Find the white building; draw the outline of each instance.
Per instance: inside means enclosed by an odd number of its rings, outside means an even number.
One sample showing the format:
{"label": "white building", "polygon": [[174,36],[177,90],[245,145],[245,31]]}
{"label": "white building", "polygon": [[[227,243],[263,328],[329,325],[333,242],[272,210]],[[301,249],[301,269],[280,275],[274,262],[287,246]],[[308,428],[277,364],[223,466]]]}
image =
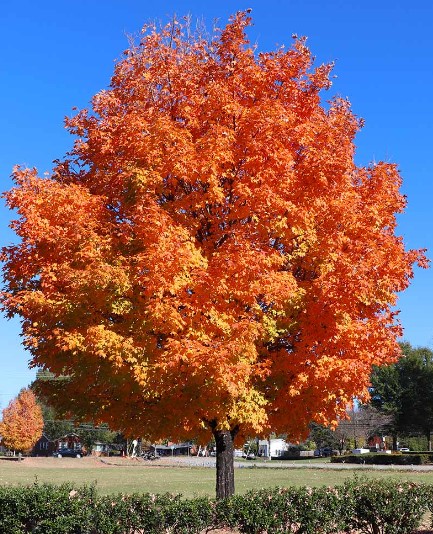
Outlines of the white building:
{"label": "white building", "polygon": [[271,458],[272,457],[279,457],[283,455],[288,449],[288,444],[284,439],[280,438],[274,438],[269,440],[259,440],[259,449],[258,451],[260,456]]}

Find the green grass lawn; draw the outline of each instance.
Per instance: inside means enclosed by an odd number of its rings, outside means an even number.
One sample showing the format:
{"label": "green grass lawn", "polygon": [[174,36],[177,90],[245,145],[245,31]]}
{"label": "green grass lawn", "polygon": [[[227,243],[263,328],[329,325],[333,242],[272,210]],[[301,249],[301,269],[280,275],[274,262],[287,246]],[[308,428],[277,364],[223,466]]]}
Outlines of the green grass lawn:
{"label": "green grass lawn", "polygon": [[[55,483],[69,482],[78,485],[95,483],[100,494],[144,492],[161,493],[167,492],[180,493],[187,497],[198,495],[215,496],[215,470],[211,468],[148,467],[139,465],[127,467],[122,466],[74,468],[62,467],[37,467],[27,466],[25,461],[19,462],[0,461],[0,485],[29,485],[36,481]],[[284,469],[266,469],[245,467],[235,470],[236,484],[236,493],[243,493],[249,490],[265,487],[299,485],[319,486],[323,485],[330,486],[336,485],[353,476],[353,470],[343,471],[308,468]],[[385,471],[363,470],[357,476],[371,478],[389,478],[401,480],[420,481],[433,484],[433,472],[398,471],[390,469]]]}

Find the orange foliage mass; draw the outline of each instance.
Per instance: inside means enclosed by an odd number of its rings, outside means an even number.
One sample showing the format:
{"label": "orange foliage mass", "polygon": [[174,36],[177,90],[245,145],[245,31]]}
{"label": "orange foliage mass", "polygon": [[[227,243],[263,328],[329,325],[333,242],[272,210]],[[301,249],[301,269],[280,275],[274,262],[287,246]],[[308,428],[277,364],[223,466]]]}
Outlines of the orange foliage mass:
{"label": "orange foliage mass", "polygon": [[91,112],[82,111],[65,122],[77,139],[70,155],[58,163],[49,178],[39,178],[36,170],[15,169],[16,187],[5,195],[10,208],[18,211],[19,219],[12,224],[22,243],[4,249],[6,287],[1,302],[10,315],[21,315],[26,342],[34,364],[70,378],[62,382],[56,403],[68,402],[76,411],[131,434],[178,438],[200,436],[211,423],[222,429],[242,428],[240,435],[257,435],[271,430],[301,436],[310,420],[330,424],[343,414],[354,395],[364,395],[372,364],[391,362],[398,354],[396,339],[402,332],[393,310],[397,293],[408,287],[414,262],[428,264],[422,251],[405,251],[403,240],[395,235],[396,213],[402,213],[406,201],[399,192],[401,178],[395,165],[381,162],[364,168],[354,165],[354,137],[362,125],[345,100],[335,99],[323,106],[319,92],[330,87],[331,64],[313,68],[311,54],[303,39],[296,39],[291,49],[258,54],[250,47],[244,32],[250,21],[246,12],[235,15],[225,29],[209,40],[192,34],[175,20],[161,31],[146,27],[141,43],[130,48],[116,67],[110,88],[94,96]]}
{"label": "orange foliage mass", "polygon": [[9,403],[8,407],[3,410],[3,419],[0,423],[0,435],[4,446],[15,451],[30,451],[42,434],[44,425],[42,413],[40,406],[36,402],[36,398],[32,391],[28,389],[23,389],[16,398]]}

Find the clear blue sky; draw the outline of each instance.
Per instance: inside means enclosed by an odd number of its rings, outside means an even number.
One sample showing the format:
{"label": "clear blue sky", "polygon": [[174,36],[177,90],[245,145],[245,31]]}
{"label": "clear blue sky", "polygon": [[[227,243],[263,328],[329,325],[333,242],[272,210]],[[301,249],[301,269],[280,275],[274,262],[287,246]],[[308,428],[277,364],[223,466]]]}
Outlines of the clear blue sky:
{"label": "clear blue sky", "polygon": [[[0,103],[0,190],[9,190],[11,168],[17,163],[37,167],[41,173],[50,170],[52,160],[63,156],[74,140],[63,128],[63,117],[72,113],[71,107],[85,108],[93,94],[108,86],[115,60],[127,46],[127,35],[138,33],[144,23],[154,19],[164,21],[173,14],[204,18],[209,27],[217,17],[220,26],[225,25],[229,15],[241,9],[252,8],[254,24],[248,35],[260,50],[271,50],[281,44],[291,44],[291,34],[305,35],[318,63],[334,61],[336,78],[329,94],[339,94],[350,99],[355,113],[365,119],[365,127],[357,139],[357,164],[364,164],[381,159],[398,163],[404,178],[403,192],[408,196],[408,206],[405,214],[399,218],[398,233],[403,236],[408,248],[428,247],[433,258],[433,212],[431,208],[433,188],[433,31],[433,2],[429,0],[268,0],[209,2],[195,0],[151,2],[144,0],[40,0],[3,1],[0,13]],[[405,330],[405,338],[414,345],[433,346],[433,269],[417,272],[412,285],[399,299],[400,318]],[[28,356],[21,347],[18,322],[0,317],[0,408],[4,408],[10,400],[33,379],[36,371],[27,369]],[[9,243],[15,238],[8,228],[11,215],[0,202],[0,247]]]}

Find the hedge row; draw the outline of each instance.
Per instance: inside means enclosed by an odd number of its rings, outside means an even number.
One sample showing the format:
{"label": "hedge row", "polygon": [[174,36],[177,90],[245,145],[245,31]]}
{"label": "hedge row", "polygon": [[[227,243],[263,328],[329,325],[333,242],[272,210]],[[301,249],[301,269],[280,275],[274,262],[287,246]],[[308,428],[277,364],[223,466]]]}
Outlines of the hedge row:
{"label": "hedge row", "polygon": [[334,534],[342,531],[347,532],[387,534],[406,534],[417,527],[424,513],[433,507],[433,486],[403,482],[355,480],[333,488],[307,488],[265,489],[253,491],[217,502],[208,498],[197,498],[183,501],[179,495],[137,495],[98,496],[94,487],[75,488],[69,484],[58,486],[43,484],[17,488],[0,487],[0,534],[40,533],[49,534],[195,534],[214,528],[227,527],[237,529],[241,533],[256,534],[289,532],[302,534]]}
{"label": "hedge row", "polygon": [[428,453],[391,454],[378,453],[337,456],[333,456],[330,461],[333,463],[345,463],[364,464],[369,465],[373,464],[380,465],[420,465],[433,463],[433,453]]}

